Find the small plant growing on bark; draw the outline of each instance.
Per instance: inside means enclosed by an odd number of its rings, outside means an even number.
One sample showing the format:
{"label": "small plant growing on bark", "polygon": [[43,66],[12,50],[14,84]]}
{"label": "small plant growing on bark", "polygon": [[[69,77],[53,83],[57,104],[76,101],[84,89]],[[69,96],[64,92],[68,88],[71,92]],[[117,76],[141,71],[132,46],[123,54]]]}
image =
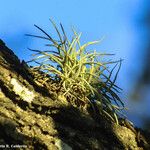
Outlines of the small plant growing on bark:
{"label": "small plant growing on bark", "polygon": [[[121,60],[117,61],[97,61],[103,57],[108,57],[114,54],[99,53],[95,51],[88,51],[87,48],[92,45],[99,43],[99,41],[94,41],[86,43],[82,45],[80,41],[81,34],[78,34],[73,28],[73,36],[71,40],[69,40],[63,28],[62,24],[60,24],[60,31],[51,19],[51,22],[54,27],[56,31],[58,36],[58,40],[53,38],[41,28],[35,24],[34,26],[42,32],[44,36],[33,35],[27,34],[30,36],[40,38],[48,41],[50,43],[46,45],[52,50],[37,50],[29,49],[35,52],[34,54],[35,58],[30,61],[38,64],[34,68],[44,72],[46,74],[50,75],[53,80],[58,81],[62,85],[64,92],[61,96],[65,97],[68,101],[74,105],[79,106],[85,104],[90,104],[95,110],[95,106],[100,113],[104,113],[113,120],[118,121],[118,114],[124,106],[117,93],[121,90],[115,83],[121,64]],[[112,79],[112,74],[114,70],[119,63],[119,67],[113,80]],[[116,64],[110,71],[109,66],[111,64]]]}

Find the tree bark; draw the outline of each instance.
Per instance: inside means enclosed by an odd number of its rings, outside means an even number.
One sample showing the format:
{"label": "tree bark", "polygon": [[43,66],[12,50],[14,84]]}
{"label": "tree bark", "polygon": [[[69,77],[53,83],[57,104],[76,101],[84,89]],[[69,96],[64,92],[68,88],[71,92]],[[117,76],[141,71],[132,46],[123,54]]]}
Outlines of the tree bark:
{"label": "tree bark", "polygon": [[139,150],[150,149],[150,134],[147,132],[140,129],[135,128],[128,120],[120,119],[120,124],[118,125],[109,121],[105,117],[101,116],[96,118],[89,114],[76,108],[65,102],[61,100],[57,97],[57,93],[60,85],[49,79],[48,83],[42,83],[41,79],[40,81],[35,80],[36,76],[41,72],[33,72],[31,68],[23,60],[21,63],[17,56],[6,46],[2,40],[0,40],[0,148],[5,149],[9,148],[13,149],[42,150],[89,150]]}

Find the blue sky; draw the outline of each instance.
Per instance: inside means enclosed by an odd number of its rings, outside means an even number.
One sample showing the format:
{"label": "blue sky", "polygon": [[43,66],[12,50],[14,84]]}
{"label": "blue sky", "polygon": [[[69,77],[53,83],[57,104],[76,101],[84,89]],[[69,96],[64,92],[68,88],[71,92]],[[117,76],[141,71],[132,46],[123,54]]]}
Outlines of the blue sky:
{"label": "blue sky", "polygon": [[54,31],[50,23],[49,18],[52,18],[57,24],[62,23],[68,35],[71,35],[71,27],[74,26],[78,32],[82,32],[82,43],[86,42],[101,39],[104,35],[105,37],[101,44],[96,46],[97,51],[107,52],[116,54],[115,59],[124,59],[124,60],[118,79],[118,84],[124,89],[123,93],[122,98],[132,111],[132,107],[127,97],[128,92],[131,90],[133,83],[134,85],[133,79],[138,76],[138,68],[135,66],[142,64],[142,59],[138,59],[136,64],[132,62],[137,60],[136,56],[140,56],[141,54],[136,47],[140,46],[139,41],[139,34],[138,30],[136,26],[136,19],[141,15],[141,11],[144,6],[143,0],[91,0],[70,0],[52,0],[54,1],[48,0],[41,1],[39,0],[28,0],[24,1],[16,0],[11,1],[9,0],[1,0],[0,11],[0,38],[4,40],[7,45],[15,52],[20,59],[30,60],[29,59],[30,52],[27,49],[27,47],[33,48],[37,48],[41,47],[38,39],[38,41],[30,37],[23,36],[27,33],[36,34],[40,34],[40,32],[32,25],[36,24],[43,28],[47,31],[53,35]]}

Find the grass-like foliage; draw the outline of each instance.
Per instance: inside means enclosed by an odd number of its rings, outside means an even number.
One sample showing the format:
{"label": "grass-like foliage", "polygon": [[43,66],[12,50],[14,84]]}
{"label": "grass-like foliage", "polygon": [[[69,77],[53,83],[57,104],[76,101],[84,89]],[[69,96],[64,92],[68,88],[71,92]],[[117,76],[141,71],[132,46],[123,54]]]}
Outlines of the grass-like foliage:
{"label": "grass-like foliage", "polygon": [[[27,35],[47,40],[49,43],[45,45],[48,46],[50,50],[37,50],[29,49],[34,51],[34,58],[29,62],[34,62],[38,64],[34,68],[44,72],[46,74],[50,75],[52,79],[59,82],[62,86],[64,91],[62,94],[68,101],[74,105],[78,106],[82,106],[88,104],[92,106],[94,110],[96,110],[100,113],[104,113],[113,120],[118,121],[117,117],[119,113],[124,106],[117,93],[121,90],[115,83],[121,64],[121,60],[117,61],[107,61],[106,57],[109,57],[114,54],[99,53],[95,51],[91,51],[87,50],[87,47],[99,43],[99,41],[94,41],[81,45],[80,40],[81,34],[78,34],[73,28],[73,36],[71,40],[68,39],[63,27],[60,23],[60,31],[51,19],[51,22],[55,29],[58,36],[58,40],[54,39],[41,28],[36,25],[34,26],[38,29],[44,34],[43,36],[31,35]],[[114,71],[117,66],[119,66],[113,80],[111,79]],[[110,64],[114,64],[114,68],[109,69]],[[106,61],[98,61],[104,57]]]}

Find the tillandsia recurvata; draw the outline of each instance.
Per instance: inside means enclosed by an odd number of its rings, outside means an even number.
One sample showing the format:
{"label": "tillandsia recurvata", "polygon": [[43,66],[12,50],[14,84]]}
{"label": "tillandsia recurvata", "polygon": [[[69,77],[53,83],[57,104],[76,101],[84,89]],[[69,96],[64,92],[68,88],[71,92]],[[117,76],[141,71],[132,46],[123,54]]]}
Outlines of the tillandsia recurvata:
{"label": "tillandsia recurvata", "polygon": [[[60,26],[60,31],[54,22],[50,20],[58,36],[58,40],[53,38],[46,32],[41,28],[37,25],[33,25],[45,35],[43,36],[27,34],[29,36],[30,36],[46,40],[49,43],[45,45],[51,50],[41,50],[29,49],[34,52],[34,58],[30,62],[35,62],[37,65],[32,68],[43,72],[51,77],[55,81],[59,82],[63,88],[64,92],[58,96],[65,98],[69,102],[75,106],[80,106],[84,104],[90,104],[94,110],[96,108],[98,111],[98,113],[103,113],[107,115],[112,120],[118,122],[118,115],[124,107],[123,103],[119,97],[118,94],[121,90],[115,83],[118,73],[120,69],[122,60],[114,61],[107,61],[106,58],[111,56],[115,54],[98,53],[94,50],[90,51],[88,49],[89,46],[99,43],[101,41],[94,41],[83,44],[80,43],[81,33],[79,34],[72,28],[73,35],[71,40],[68,38],[61,23]],[[114,70],[118,66],[119,66],[117,71],[113,79],[112,78]],[[104,56],[105,61],[99,61],[100,58],[101,60]],[[114,64],[114,67],[110,69],[110,65]]]}

